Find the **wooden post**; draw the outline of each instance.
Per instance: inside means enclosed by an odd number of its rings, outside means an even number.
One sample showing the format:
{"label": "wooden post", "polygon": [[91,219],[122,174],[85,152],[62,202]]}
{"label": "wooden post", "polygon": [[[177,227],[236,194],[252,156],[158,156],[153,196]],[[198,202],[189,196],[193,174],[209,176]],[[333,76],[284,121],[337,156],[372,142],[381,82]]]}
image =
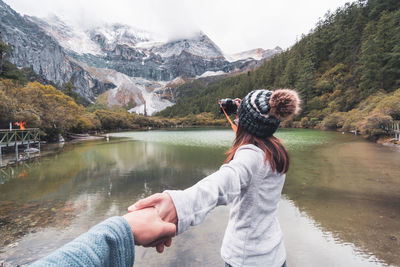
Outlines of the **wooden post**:
{"label": "wooden post", "polygon": [[397,134],[399,142],[400,142],[400,122],[398,122],[397,125]]}

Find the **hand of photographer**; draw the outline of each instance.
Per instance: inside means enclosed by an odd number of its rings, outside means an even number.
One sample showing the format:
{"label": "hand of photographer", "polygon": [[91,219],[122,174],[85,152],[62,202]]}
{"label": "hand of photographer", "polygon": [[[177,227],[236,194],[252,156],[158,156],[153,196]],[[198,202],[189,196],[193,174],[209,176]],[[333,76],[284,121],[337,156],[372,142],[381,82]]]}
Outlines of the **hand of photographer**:
{"label": "hand of photographer", "polygon": [[134,236],[135,244],[140,245],[146,246],[150,244],[156,240],[165,240],[165,242],[171,239],[171,237],[175,235],[176,231],[176,226],[175,224],[163,221],[155,208],[145,208],[143,209],[128,213],[122,216],[129,224],[132,230]]}

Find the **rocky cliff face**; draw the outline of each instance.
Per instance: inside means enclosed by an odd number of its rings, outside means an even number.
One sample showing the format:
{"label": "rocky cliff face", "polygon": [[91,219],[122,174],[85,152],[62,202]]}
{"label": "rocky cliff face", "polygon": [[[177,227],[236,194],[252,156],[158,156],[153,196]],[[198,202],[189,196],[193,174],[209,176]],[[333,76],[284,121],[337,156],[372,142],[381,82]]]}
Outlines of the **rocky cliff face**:
{"label": "rocky cliff face", "polygon": [[93,78],[86,72],[65,53],[63,47],[60,46],[57,41],[47,34],[37,25],[26,18],[21,16],[0,0],[0,30],[3,41],[13,46],[13,51],[9,59],[14,64],[19,67],[27,67],[32,69],[46,80],[54,83],[59,86],[71,81],[77,89],[78,93],[87,98],[93,100],[98,94],[103,92],[110,88],[111,84],[105,84]]}

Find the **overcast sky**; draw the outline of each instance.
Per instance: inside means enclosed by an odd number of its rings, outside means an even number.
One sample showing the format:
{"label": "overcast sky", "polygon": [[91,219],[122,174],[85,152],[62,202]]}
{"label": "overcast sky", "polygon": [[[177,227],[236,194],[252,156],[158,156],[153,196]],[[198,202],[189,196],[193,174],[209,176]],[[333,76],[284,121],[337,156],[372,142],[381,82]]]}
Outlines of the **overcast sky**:
{"label": "overcast sky", "polygon": [[55,14],[78,25],[86,27],[104,22],[118,22],[159,33],[171,39],[187,36],[194,31],[202,30],[226,53],[234,53],[260,47],[266,49],[280,46],[285,49],[291,46],[303,33],[307,34],[324,15],[328,10],[335,11],[338,7],[342,7],[348,0],[227,0],[89,0],[3,0],[19,13],[41,17]]}

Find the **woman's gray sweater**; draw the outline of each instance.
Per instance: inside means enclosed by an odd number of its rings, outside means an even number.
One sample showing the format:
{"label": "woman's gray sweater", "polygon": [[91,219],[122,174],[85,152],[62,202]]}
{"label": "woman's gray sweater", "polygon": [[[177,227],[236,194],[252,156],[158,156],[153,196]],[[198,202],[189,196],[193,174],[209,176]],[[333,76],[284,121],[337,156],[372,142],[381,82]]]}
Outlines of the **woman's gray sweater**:
{"label": "woman's gray sweater", "polygon": [[270,165],[264,161],[265,155],[261,149],[253,145],[243,145],[237,151],[233,159],[227,164],[222,165],[218,171],[203,179],[193,186],[183,191],[179,190],[166,190],[173,200],[178,216],[178,234],[182,233],[189,227],[201,223],[205,218],[208,212],[217,206],[232,203],[228,225],[226,229],[221,250],[221,256],[225,262],[235,267],[240,266],[275,266],[280,267],[285,261],[286,255],[279,223],[276,217],[276,213],[285,179],[285,174],[279,174],[272,171]]}

